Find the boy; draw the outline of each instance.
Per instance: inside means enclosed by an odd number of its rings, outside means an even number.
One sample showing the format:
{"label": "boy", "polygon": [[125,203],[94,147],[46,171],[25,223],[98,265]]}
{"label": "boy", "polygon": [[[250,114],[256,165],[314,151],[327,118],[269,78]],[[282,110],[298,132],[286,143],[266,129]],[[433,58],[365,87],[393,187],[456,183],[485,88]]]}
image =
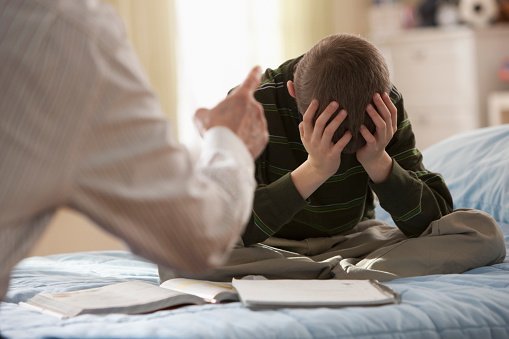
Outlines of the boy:
{"label": "boy", "polygon": [[[258,183],[251,219],[242,237],[243,244],[234,250],[228,264],[203,277],[208,279],[227,280],[234,276],[258,274],[271,278],[337,278],[389,280],[398,277],[444,273],[459,273],[468,269],[501,261],[505,256],[503,237],[493,219],[482,211],[452,211],[453,202],[447,187],[440,175],[426,170],[422,163],[422,155],[415,147],[415,139],[399,92],[390,83],[386,63],[376,47],[358,36],[339,34],[324,38],[303,56],[287,61],[277,69],[266,71],[254,96],[263,105],[269,129],[269,144],[256,162],[256,178]],[[374,205],[375,193],[383,208],[390,213],[397,226],[392,227],[375,220]]]}

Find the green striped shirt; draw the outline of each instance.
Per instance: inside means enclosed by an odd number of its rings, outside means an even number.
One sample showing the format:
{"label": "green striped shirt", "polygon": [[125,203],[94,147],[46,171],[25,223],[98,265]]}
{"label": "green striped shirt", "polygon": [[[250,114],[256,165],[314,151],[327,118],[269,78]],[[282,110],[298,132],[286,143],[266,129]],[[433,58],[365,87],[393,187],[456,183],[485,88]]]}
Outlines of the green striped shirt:
{"label": "green striped shirt", "polygon": [[263,106],[269,129],[269,144],[256,162],[256,177],[258,184],[256,192],[252,216],[243,236],[244,245],[248,245],[263,241],[271,236],[293,239],[301,239],[334,235],[350,230],[360,221],[375,218],[374,209],[375,195],[379,199],[381,206],[390,213],[397,226],[409,237],[419,236],[431,222],[452,211],[452,198],[441,176],[426,170],[422,163],[422,155],[415,147],[415,138],[403,104],[403,98],[394,86],[391,90],[390,96],[398,110],[398,129],[386,150],[393,159],[393,166],[388,179],[382,183],[374,184],[354,155],[342,154],[341,164],[336,174],[331,177],[306,200],[301,197],[291,180],[290,173],[307,159],[307,153],[301,141],[298,126],[302,119],[294,100],[289,94],[286,86],[287,80],[293,80],[293,72],[299,58],[287,61],[275,70],[267,69],[255,96]]}

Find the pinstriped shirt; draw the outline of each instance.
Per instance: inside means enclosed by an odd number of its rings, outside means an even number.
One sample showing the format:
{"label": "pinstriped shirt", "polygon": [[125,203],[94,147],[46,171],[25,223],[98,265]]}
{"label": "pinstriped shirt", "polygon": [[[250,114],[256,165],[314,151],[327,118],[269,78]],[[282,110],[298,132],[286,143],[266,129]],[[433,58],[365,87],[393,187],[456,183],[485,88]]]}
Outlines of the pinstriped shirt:
{"label": "pinstriped shirt", "polygon": [[0,0],[0,300],[6,292],[10,270],[30,249],[59,207],[65,206],[81,213],[109,232],[122,238],[134,252],[165,266],[194,271],[220,264],[239,237],[250,215],[255,187],[253,159],[242,141],[224,127],[213,128],[204,135],[203,149],[197,162],[192,161],[186,149],[173,140],[168,124],[128,42],[121,22],[109,7],[100,2],[80,0]]}
{"label": "pinstriped shirt", "polygon": [[262,82],[254,97],[263,104],[269,130],[269,143],[263,154],[256,160],[256,176],[258,184],[252,216],[243,236],[246,245],[262,241],[272,236],[293,239],[301,239],[334,235],[350,230],[360,221],[374,218],[374,200],[377,196],[382,207],[390,213],[396,224],[407,236],[419,236],[431,221],[438,219],[452,210],[452,199],[448,189],[440,175],[426,170],[422,163],[422,155],[415,147],[415,139],[400,93],[393,86],[390,95],[398,110],[398,129],[386,149],[393,160],[393,166],[388,179],[384,183],[375,184],[369,180],[367,173],[357,160],[355,154],[342,154],[341,164],[336,174],[331,177],[306,200],[302,199],[291,180],[290,173],[305,161],[308,155],[301,141],[298,126],[302,119],[294,99],[289,94],[286,86],[287,80],[293,80],[294,69],[300,58],[285,61],[278,69],[267,69],[262,78]]}

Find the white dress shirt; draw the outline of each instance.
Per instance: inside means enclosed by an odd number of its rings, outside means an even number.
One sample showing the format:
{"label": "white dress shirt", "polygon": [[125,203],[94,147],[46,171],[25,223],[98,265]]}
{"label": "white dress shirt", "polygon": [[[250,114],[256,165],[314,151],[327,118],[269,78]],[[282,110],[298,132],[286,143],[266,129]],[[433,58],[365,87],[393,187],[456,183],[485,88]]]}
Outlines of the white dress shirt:
{"label": "white dress shirt", "polygon": [[172,139],[168,124],[128,41],[122,24],[110,7],[97,1],[43,0],[0,0],[0,299],[5,295],[11,268],[27,254],[58,209],[64,205],[81,213],[101,227],[124,240],[134,252],[158,263],[181,270],[198,270],[220,264],[241,233],[250,215],[255,184],[253,162],[245,145],[228,129],[219,126],[210,130],[204,135],[204,148],[198,161],[193,162],[187,150]]}

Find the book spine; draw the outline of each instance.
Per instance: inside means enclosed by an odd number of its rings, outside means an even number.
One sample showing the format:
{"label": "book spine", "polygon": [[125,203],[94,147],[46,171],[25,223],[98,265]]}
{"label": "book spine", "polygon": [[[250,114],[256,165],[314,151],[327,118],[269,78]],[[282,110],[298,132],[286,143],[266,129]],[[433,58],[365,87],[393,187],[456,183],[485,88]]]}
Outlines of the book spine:
{"label": "book spine", "polygon": [[24,302],[20,302],[19,305],[28,309],[56,317],[60,319],[64,319],[69,317],[65,315],[51,310],[40,307],[35,306]]}
{"label": "book spine", "polygon": [[398,305],[401,301],[400,295],[393,290],[389,287],[383,284],[376,280],[370,280],[370,283],[378,289],[383,293],[390,296],[394,299],[395,303],[398,303]]}

